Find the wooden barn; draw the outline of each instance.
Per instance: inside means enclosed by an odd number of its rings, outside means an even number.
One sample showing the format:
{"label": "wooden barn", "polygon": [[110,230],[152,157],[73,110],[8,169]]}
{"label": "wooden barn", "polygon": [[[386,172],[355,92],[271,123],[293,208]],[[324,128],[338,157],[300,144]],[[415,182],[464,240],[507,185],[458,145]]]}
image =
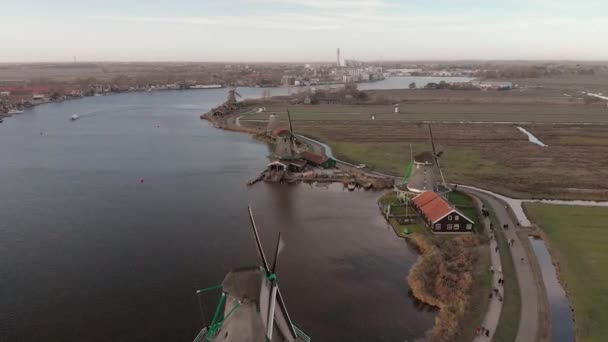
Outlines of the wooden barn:
{"label": "wooden barn", "polygon": [[465,233],[472,232],[474,227],[474,222],[459,211],[444,198],[438,194],[432,191],[425,191],[412,199],[411,202],[425,224],[435,233]]}

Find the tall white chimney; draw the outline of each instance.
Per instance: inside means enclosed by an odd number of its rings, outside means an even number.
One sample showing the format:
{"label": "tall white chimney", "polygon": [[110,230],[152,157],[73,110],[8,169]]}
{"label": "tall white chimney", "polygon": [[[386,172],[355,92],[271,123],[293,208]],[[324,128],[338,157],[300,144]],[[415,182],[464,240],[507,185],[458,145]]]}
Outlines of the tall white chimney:
{"label": "tall white chimney", "polygon": [[341,67],[340,51],[340,48],[337,48],[337,66],[340,67]]}

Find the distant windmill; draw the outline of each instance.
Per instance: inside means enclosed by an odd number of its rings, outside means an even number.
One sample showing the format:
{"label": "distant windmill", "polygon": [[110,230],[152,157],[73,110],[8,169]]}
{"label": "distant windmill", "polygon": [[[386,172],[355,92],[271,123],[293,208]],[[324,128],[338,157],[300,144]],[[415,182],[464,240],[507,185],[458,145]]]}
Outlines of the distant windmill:
{"label": "distant windmill", "polygon": [[237,96],[240,98],[243,97],[237,91],[236,93],[236,88],[232,88],[230,90],[229,89],[228,98],[226,102],[229,105],[236,106],[238,105]]}
{"label": "distant windmill", "polygon": [[273,129],[272,136],[275,140],[274,152],[274,156],[282,160],[291,160],[297,157],[296,144],[297,140],[294,133],[290,114],[289,109],[286,109],[287,116],[288,122],[288,129],[280,128]]}
{"label": "distant windmill", "polygon": [[193,341],[196,342],[269,341],[310,342],[310,338],[292,323],[278,285],[276,273],[279,255],[284,245],[279,232],[272,268],[270,268],[261,243],[251,208],[249,208],[249,216],[262,265],[238,268],[228,273],[220,285],[197,291],[198,293],[221,288],[221,296],[211,323],[203,328]]}
{"label": "distant windmill", "polygon": [[287,108],[286,110],[287,114],[289,129],[289,130],[291,133],[291,149],[295,156],[295,154],[297,154],[296,148],[297,146],[297,137],[296,137],[294,129],[293,129],[291,117],[289,109]]}

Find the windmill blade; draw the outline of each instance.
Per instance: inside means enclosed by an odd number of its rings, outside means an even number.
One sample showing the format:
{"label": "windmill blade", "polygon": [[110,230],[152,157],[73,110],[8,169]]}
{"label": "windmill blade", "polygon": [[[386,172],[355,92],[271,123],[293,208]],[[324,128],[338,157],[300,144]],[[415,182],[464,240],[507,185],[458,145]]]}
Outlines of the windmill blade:
{"label": "windmill blade", "polygon": [[279,232],[277,243],[275,251],[274,260],[273,265],[271,270],[272,274],[276,274],[276,271],[278,259],[280,253],[284,247],[285,244],[284,243],[281,237],[281,232]]}
{"label": "windmill blade", "polygon": [[431,125],[429,123],[428,127],[429,129],[430,143],[431,141],[432,151],[433,155],[436,156],[436,151],[433,137]]}
{"label": "windmill blade", "polygon": [[269,309],[267,319],[267,328],[266,333],[267,341],[272,341],[273,330],[276,305],[276,299],[278,291],[278,286],[275,280],[272,280],[271,293],[269,299]]}
{"label": "windmill blade", "polygon": [[438,157],[444,152],[442,151],[438,153],[436,151],[431,125],[429,124],[428,124],[430,140],[431,142],[433,157],[436,165],[439,171],[442,183],[445,185],[446,184],[445,180],[439,161]]}
{"label": "windmill blade", "polygon": [[439,162],[438,158],[435,158],[436,163],[440,174],[442,183],[445,185],[448,184],[445,181],[445,179],[440,165]]}
{"label": "windmill blade", "polygon": [[289,328],[293,335],[294,336],[296,336],[296,332],[294,328],[294,326],[286,308],[283,298],[277,284],[277,302],[279,305],[280,311],[281,309],[284,314],[284,315],[288,323]]}
{"label": "windmill blade", "polygon": [[293,136],[293,134],[294,134],[291,120],[290,113],[289,109],[286,109],[287,113],[289,128],[289,129]]}
{"label": "windmill blade", "polygon": [[256,242],[263,264],[264,267],[268,275],[269,274],[270,274],[268,263],[266,258],[264,252],[258,233],[256,225],[254,219],[251,207],[249,205],[248,209],[250,221],[252,226]]}

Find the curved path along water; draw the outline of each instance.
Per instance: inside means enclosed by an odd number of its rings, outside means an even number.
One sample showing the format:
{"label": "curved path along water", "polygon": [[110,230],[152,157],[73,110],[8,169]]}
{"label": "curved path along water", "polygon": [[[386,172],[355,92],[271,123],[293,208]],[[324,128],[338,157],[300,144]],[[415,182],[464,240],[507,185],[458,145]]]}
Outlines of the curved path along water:
{"label": "curved path along water", "polygon": [[[481,335],[475,337],[474,342],[484,342],[489,340],[491,341],[497,329],[503,305],[503,301],[498,300],[497,296],[492,296],[488,308],[487,312],[482,322],[482,326],[489,330],[489,336]],[[500,254],[492,252],[497,243],[497,239],[492,239],[489,244],[491,264],[494,270],[498,270],[502,269]],[[491,231],[489,227],[491,222],[489,218],[483,217],[484,230],[488,236],[491,236]],[[501,288],[498,285],[498,279],[502,276],[497,272],[493,272],[492,277],[492,287]],[[477,197],[475,200],[480,207],[481,205],[480,201]]]}
{"label": "curved path along water", "polygon": [[528,255],[519,238],[516,233],[515,224],[505,207],[505,203],[484,191],[480,191],[469,189],[464,190],[470,193],[486,202],[491,207],[501,225],[506,224],[514,228],[504,230],[507,239],[518,241],[511,248],[511,253],[517,274],[521,297],[521,312],[516,341],[537,341],[539,331],[540,309],[540,296],[542,293],[538,288],[539,282],[542,287],[542,279],[537,280],[530,263],[536,261],[528,260]]}

